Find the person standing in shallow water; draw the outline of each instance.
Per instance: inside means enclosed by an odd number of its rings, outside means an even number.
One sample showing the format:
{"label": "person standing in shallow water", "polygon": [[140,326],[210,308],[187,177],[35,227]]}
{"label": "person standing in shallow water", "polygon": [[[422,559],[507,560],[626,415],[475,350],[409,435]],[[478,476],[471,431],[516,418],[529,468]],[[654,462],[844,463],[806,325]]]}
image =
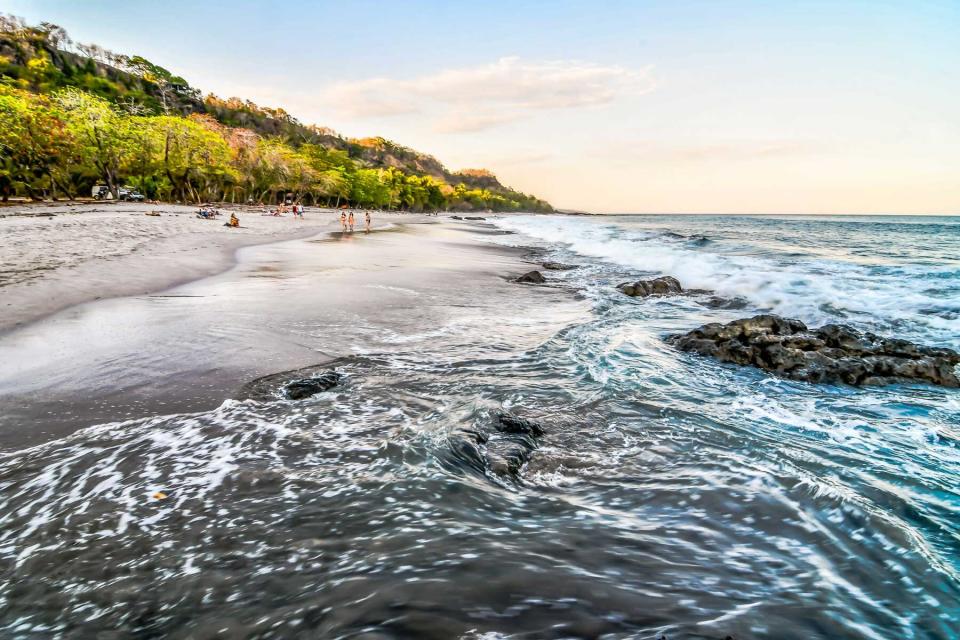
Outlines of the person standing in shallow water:
{"label": "person standing in shallow water", "polygon": [[354,231],[355,219],[354,213],[351,209],[348,219],[349,231],[352,232]]}
{"label": "person standing in shallow water", "polygon": [[371,216],[369,211],[368,210],[365,214],[365,233],[369,233],[371,229]]}
{"label": "person standing in shallow water", "polygon": [[343,233],[347,231],[347,221],[346,212],[342,212],[340,218]]}

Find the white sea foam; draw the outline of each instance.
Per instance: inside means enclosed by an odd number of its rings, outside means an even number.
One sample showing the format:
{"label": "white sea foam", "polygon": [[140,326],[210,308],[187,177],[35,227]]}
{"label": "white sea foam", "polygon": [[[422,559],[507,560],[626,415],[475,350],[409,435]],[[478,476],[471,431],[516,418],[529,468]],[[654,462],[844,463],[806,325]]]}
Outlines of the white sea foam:
{"label": "white sea foam", "polygon": [[[676,276],[685,288],[710,289],[723,296],[745,298],[759,309],[797,318],[814,325],[830,322],[846,322],[862,328],[902,334],[944,346],[960,346],[960,336],[949,307],[960,303],[944,298],[941,291],[957,268],[907,264],[880,267],[844,258],[844,247],[805,252],[801,255],[771,252],[768,246],[759,246],[751,239],[706,243],[612,221],[558,216],[517,216],[496,219],[497,225],[548,245],[558,245],[581,256],[595,259],[632,271]],[[824,254],[833,254],[837,259],[826,259]]]}

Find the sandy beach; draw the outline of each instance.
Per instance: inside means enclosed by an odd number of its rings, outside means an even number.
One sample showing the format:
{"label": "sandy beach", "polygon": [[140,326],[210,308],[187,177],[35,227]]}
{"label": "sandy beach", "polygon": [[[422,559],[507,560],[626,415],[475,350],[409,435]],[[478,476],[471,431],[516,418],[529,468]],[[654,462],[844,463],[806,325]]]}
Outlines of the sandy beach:
{"label": "sandy beach", "polygon": [[[338,211],[311,208],[301,220],[287,213],[280,217],[264,215],[265,207],[235,206],[221,209],[225,214],[214,220],[197,219],[195,206],[141,203],[99,203],[31,204],[0,208],[0,249],[4,255],[0,272],[0,332],[57,311],[90,300],[151,293],[223,271],[233,264],[235,251],[241,247],[315,235],[323,231],[339,231]],[[374,224],[379,227],[390,221],[421,221],[429,216],[386,213],[375,214]],[[241,218],[241,228],[233,229],[223,226],[231,211]],[[147,216],[154,211],[161,216]]]}
{"label": "sandy beach", "polygon": [[[213,409],[255,378],[355,354],[405,348],[419,341],[435,341],[452,322],[480,322],[484,312],[517,295],[560,297],[558,290],[534,291],[507,280],[531,268],[520,250],[488,244],[485,236],[501,233],[483,223],[412,214],[376,214],[372,233],[341,234],[336,211],[308,210],[303,221],[240,210],[241,229],[227,229],[221,221],[196,220],[193,207],[118,204],[113,206],[29,207],[18,216],[0,217],[0,242],[11,259],[5,262],[0,360],[6,363],[0,375],[0,442],[3,449],[14,449],[59,437],[84,426],[151,415]],[[547,336],[548,324],[534,329],[534,336]],[[160,211],[161,217],[144,216],[144,211]],[[466,291],[483,290],[482,299]]]}

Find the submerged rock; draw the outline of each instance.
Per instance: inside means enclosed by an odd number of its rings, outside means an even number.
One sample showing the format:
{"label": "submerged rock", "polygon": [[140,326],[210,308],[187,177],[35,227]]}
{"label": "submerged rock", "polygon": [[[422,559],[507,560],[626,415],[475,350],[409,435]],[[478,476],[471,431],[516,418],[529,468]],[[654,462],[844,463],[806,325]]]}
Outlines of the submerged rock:
{"label": "submerged rock", "polygon": [[902,339],[880,337],[872,333],[862,333],[846,325],[829,324],[811,331],[801,321],[767,314],[739,320],[727,324],[711,323],[685,334],[669,336],[666,341],[682,350],[714,357],[722,361],[757,367],[790,379],[818,383],[843,383],[856,386],[916,382],[924,382],[953,388],[960,387],[955,368],[960,362],[960,354],[950,349],[920,346]]}
{"label": "submerged rock", "polygon": [[502,433],[512,433],[530,435],[534,437],[540,437],[545,434],[541,425],[528,419],[518,417],[508,413],[499,412],[496,419],[495,428]]}
{"label": "submerged rock", "polygon": [[299,400],[327,390],[343,382],[345,376],[335,371],[332,363],[328,362],[323,364],[314,365],[294,370],[279,372],[255,379],[245,384],[234,396],[238,399],[253,399],[261,401],[271,401],[276,399],[278,395],[292,400]]}
{"label": "submerged rock", "polygon": [[491,424],[486,429],[464,428],[458,429],[449,436],[451,449],[456,457],[481,473],[489,472],[501,477],[516,479],[522,467],[530,458],[544,432],[543,428],[539,423],[502,412],[497,414]]}
{"label": "submerged rock", "polygon": [[643,280],[632,283],[623,283],[617,286],[618,290],[631,297],[645,297],[653,295],[659,296],[684,293],[678,280],[671,276],[663,276],[650,280]]}
{"label": "submerged rock", "polygon": [[524,274],[516,279],[516,282],[522,283],[541,284],[545,283],[546,280],[542,274],[538,271],[534,270]]}
{"label": "submerged rock", "polygon": [[485,217],[475,216],[466,216],[462,219],[466,220],[477,221],[485,221],[486,219]]}
{"label": "submerged rock", "polygon": [[577,269],[579,267],[576,265],[572,265],[556,262],[548,261],[541,264],[544,269],[549,270],[553,270],[560,271]]}
{"label": "submerged rock", "polygon": [[337,385],[342,378],[342,375],[333,371],[327,371],[313,377],[294,380],[283,386],[283,393],[287,399],[296,400],[302,399],[330,389]]}
{"label": "submerged rock", "polygon": [[748,307],[750,303],[745,299],[740,297],[726,298],[721,296],[715,295],[708,291],[696,292],[709,296],[698,301],[702,306],[712,309],[732,309],[736,310]]}

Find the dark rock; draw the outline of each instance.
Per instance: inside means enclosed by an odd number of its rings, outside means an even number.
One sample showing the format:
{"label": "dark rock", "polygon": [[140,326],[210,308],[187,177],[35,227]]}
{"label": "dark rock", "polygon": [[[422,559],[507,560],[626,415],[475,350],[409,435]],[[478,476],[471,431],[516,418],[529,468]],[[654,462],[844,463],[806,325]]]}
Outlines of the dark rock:
{"label": "dark rock", "polygon": [[485,217],[475,216],[466,216],[462,219],[466,220],[477,221],[485,221],[486,219]]}
{"label": "dark rock", "polygon": [[451,219],[458,220],[463,220],[463,217],[455,215],[449,217],[451,217]]}
{"label": "dark rock", "polygon": [[301,399],[330,388],[342,382],[344,376],[335,371],[334,366],[329,362],[313,365],[294,370],[280,372],[261,377],[247,383],[237,391],[236,398],[241,399],[254,399],[260,401],[271,401],[276,399],[279,394],[290,399]]}
{"label": "dark rock", "polygon": [[449,437],[451,450],[456,460],[482,473],[488,472],[501,477],[516,479],[522,467],[530,458],[544,432],[543,427],[539,423],[502,412],[497,414],[487,429],[461,428],[454,431]]}
{"label": "dark rock", "polygon": [[295,380],[284,385],[283,390],[284,394],[287,399],[296,400],[302,399],[330,389],[338,384],[342,377],[338,372],[328,371],[314,377]]}
{"label": "dark rock", "polygon": [[542,284],[546,282],[546,280],[542,274],[538,271],[534,270],[522,275],[515,281],[521,283]]}
{"label": "dark rock", "polygon": [[663,295],[680,294],[683,290],[678,280],[670,276],[664,276],[649,280],[638,281],[633,283],[623,283],[617,286],[618,290],[631,297],[645,297],[653,295],[659,296]]}
{"label": "dark rock", "polygon": [[884,338],[871,333],[862,333],[848,326],[829,324],[811,331],[800,321],[767,314],[739,320],[726,324],[710,323],[685,334],[670,336],[666,340],[679,349],[717,358],[722,361],[754,366],[790,379],[819,383],[841,383],[858,386],[913,382],[924,382],[953,388],[960,387],[955,368],[960,362],[960,354],[950,349],[919,346],[899,338]]}
{"label": "dark rock", "polygon": [[[737,310],[746,308],[750,304],[747,300],[739,297],[729,298],[725,298],[721,296],[713,295],[708,295],[710,296],[698,302],[709,309],[728,309]],[[697,291],[696,293],[702,293],[706,294],[710,292],[701,292]]]}
{"label": "dark rock", "polygon": [[548,262],[543,262],[541,266],[545,269],[549,270],[553,270],[560,271],[577,269],[579,267],[576,265],[571,265],[557,262],[547,261]]}
{"label": "dark rock", "polygon": [[501,412],[497,414],[495,427],[502,433],[511,433],[528,434],[536,437],[540,437],[544,434],[544,430],[540,424],[527,419],[521,418],[505,412]]}

